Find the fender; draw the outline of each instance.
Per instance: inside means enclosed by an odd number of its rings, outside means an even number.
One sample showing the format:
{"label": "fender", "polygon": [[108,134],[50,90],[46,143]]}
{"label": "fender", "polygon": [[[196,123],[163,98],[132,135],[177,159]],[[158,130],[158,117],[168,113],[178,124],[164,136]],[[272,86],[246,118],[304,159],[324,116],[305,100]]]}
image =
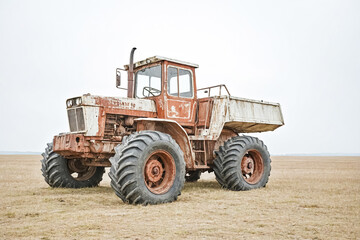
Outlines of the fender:
{"label": "fender", "polygon": [[186,165],[186,169],[194,169],[195,158],[195,154],[192,149],[191,145],[190,140],[184,128],[175,121],[173,120],[154,118],[138,118],[133,121],[137,121],[137,131],[149,130],[153,130],[163,132],[169,134],[179,145],[184,154],[184,158]]}

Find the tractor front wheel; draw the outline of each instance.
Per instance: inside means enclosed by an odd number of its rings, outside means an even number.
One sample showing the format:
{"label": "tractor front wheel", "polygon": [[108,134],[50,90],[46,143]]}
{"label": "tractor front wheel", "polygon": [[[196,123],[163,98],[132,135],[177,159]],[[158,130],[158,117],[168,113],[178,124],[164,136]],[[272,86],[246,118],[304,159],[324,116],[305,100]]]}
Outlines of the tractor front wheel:
{"label": "tractor front wheel", "polygon": [[42,174],[44,177],[46,182],[52,187],[75,188],[79,188],[94,187],[98,185],[102,179],[104,171],[104,167],[97,167],[87,166],[83,165],[80,159],[67,159],[53,151],[51,142],[50,142],[42,155],[43,159],[41,160],[42,166]]}
{"label": "tractor front wheel", "polygon": [[133,204],[157,204],[175,201],[180,194],[185,181],[185,163],[182,151],[176,142],[172,139],[170,135],[156,131],[142,131],[131,135],[121,144],[115,147],[115,156],[110,159],[112,165],[109,174],[111,181],[111,185],[117,195],[125,202]]}

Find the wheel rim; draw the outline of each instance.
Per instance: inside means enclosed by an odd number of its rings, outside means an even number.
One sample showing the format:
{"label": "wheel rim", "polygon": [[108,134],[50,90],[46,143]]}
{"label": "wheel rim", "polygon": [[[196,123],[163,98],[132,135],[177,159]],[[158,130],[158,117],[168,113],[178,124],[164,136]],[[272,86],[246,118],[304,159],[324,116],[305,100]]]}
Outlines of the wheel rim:
{"label": "wheel rim", "polygon": [[263,159],[259,151],[255,150],[256,149],[252,149],[247,151],[247,152],[243,157],[241,163],[242,176],[247,183],[251,184],[255,184],[260,181],[264,171],[264,168]]}
{"label": "wheel rim", "polygon": [[87,166],[83,165],[80,159],[71,159],[67,161],[68,167],[68,168],[72,178],[78,181],[84,181],[88,180],[94,175],[96,171],[96,167],[92,166]]}
{"label": "wheel rim", "polygon": [[161,194],[165,193],[170,189],[174,182],[176,173],[176,168],[174,160],[172,156],[168,152],[161,150],[159,150],[152,153],[145,163],[144,173],[144,177],[145,183],[148,189],[153,193],[157,194]]}

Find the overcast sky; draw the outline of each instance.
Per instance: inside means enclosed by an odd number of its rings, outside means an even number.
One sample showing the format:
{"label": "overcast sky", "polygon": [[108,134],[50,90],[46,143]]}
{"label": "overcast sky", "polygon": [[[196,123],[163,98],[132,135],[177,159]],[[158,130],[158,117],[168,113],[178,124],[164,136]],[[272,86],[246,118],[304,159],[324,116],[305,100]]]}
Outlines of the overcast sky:
{"label": "overcast sky", "polygon": [[272,132],[255,135],[264,140],[272,154],[311,153],[360,153],[360,1],[223,1],[112,1],[0,1],[0,151],[32,151],[41,152],[55,134],[69,131],[65,102],[66,99],[87,93],[106,96],[126,96],[125,92],[115,89],[115,68],[127,64],[131,48],[136,46],[135,61],[156,55],[169,57],[199,64],[196,74],[199,88],[222,83],[227,85],[232,95],[242,97],[281,103],[286,125]]}

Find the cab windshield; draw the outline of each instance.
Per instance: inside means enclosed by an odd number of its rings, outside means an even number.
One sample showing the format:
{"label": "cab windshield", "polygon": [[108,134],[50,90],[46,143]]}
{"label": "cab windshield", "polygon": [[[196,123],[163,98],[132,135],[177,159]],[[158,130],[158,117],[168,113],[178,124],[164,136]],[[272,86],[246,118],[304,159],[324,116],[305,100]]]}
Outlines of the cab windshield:
{"label": "cab windshield", "polygon": [[148,97],[157,96],[161,94],[161,65],[158,65],[154,66],[142,69],[136,72],[135,77],[135,94],[137,98],[143,98]]}

